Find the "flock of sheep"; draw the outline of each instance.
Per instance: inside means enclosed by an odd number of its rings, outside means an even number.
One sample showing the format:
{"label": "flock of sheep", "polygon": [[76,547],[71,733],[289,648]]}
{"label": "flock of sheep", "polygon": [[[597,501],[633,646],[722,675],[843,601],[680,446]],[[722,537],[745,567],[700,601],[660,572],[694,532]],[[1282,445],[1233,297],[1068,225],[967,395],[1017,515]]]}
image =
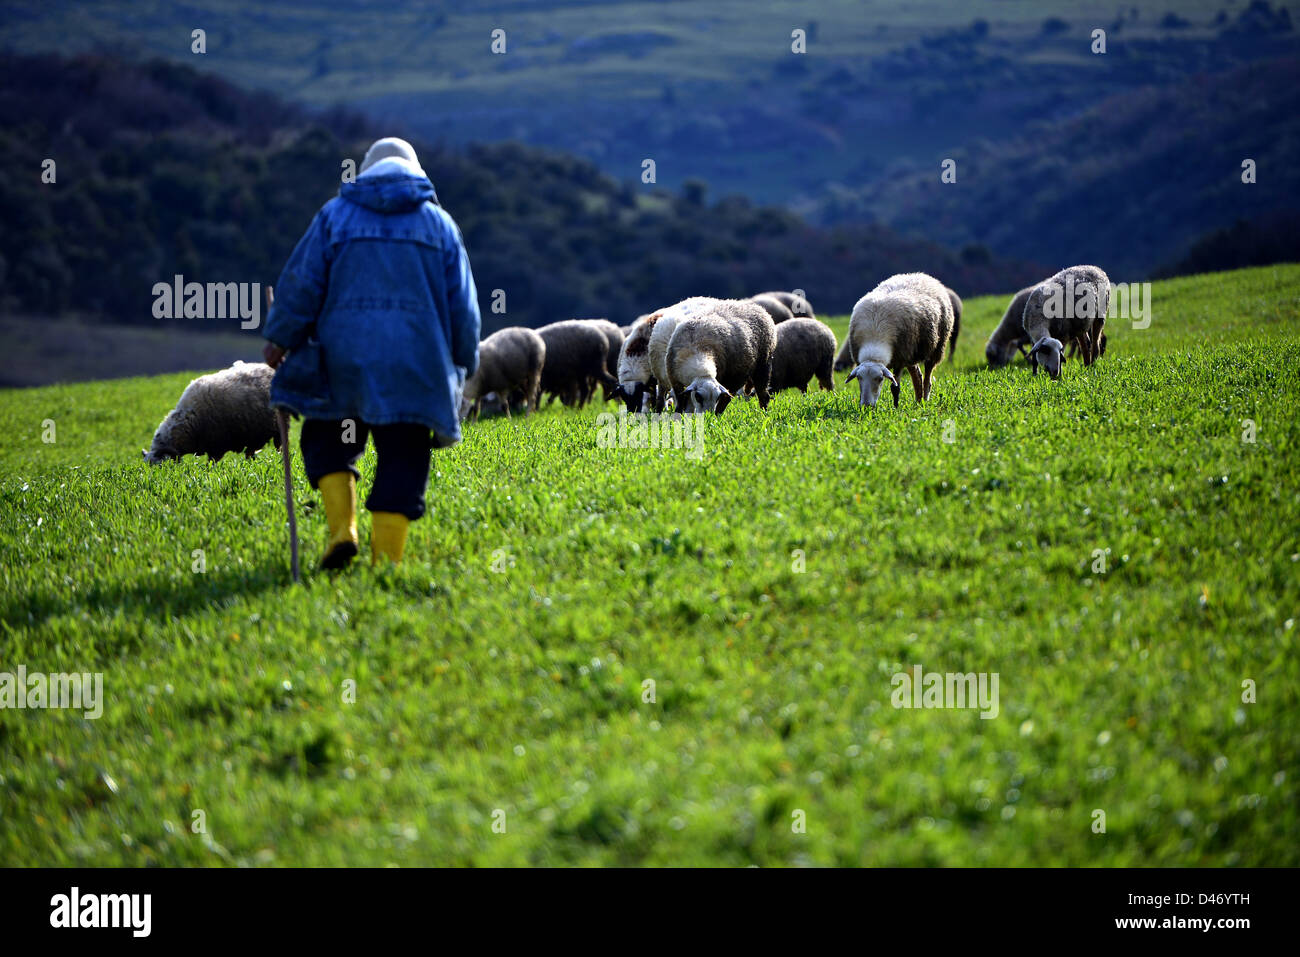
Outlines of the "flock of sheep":
{"label": "flock of sheep", "polygon": [[[851,369],[847,380],[858,381],[861,405],[874,408],[887,381],[896,407],[902,390],[898,376],[908,371],[918,403],[930,397],[933,371],[947,352],[951,360],[960,328],[962,302],[956,293],[928,274],[910,273],[889,277],[856,302],[845,342],[838,348],[833,330],[817,320],[807,299],[796,293],[773,292],[738,301],[696,296],[643,316],[624,328],[604,319],[564,320],[536,329],[509,326],[481,341],[479,369],[464,383],[462,417],[494,405],[509,414],[513,405],[531,413],[546,396],[581,408],[600,390],[605,400],[621,399],[630,411],[723,412],[734,396],[754,396],[765,409],[774,393],[791,387],[804,391],[814,377],[825,391],[833,389],[832,372]],[[1005,366],[1020,351],[1036,374],[1040,365],[1055,380],[1068,356],[1079,352],[1086,366],[1105,353],[1104,325],[1111,291],[1107,275],[1095,266],[1075,265],[1017,293],[986,345],[989,366]],[[158,429],[144,458],[152,464],[189,454],[205,454],[215,459],[229,451],[253,453],[278,435],[269,404],[270,368],[240,362],[226,370],[193,380]]]}

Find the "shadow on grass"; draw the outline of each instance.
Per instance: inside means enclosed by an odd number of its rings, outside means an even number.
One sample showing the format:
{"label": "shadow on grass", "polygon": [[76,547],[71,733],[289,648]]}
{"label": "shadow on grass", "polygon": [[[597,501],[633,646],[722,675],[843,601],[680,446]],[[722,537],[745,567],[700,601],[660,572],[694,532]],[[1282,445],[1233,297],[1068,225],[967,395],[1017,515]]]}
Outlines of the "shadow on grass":
{"label": "shadow on grass", "polygon": [[83,614],[106,619],[120,614],[129,621],[144,618],[163,621],[210,609],[223,607],[270,590],[288,587],[292,582],[287,568],[277,565],[254,569],[228,569],[195,574],[183,578],[159,577],[97,583],[86,589],[73,592],[44,588],[20,595],[8,595],[0,605],[0,615],[9,626],[39,626],[51,617],[69,614]]}

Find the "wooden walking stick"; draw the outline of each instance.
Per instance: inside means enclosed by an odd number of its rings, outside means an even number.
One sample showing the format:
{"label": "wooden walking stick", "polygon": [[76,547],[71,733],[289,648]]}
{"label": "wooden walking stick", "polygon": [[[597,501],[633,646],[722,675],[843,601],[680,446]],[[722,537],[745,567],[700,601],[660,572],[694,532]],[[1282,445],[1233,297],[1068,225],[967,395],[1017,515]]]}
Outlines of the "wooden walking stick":
{"label": "wooden walking stick", "polygon": [[[291,463],[291,454],[289,438],[289,412],[282,407],[277,407],[276,411],[283,465],[285,493],[285,500],[288,517],[290,544],[291,572],[294,583],[300,583],[300,576],[297,525],[293,497]],[[266,288],[266,298],[268,315],[274,299],[273,289],[269,284]]]}

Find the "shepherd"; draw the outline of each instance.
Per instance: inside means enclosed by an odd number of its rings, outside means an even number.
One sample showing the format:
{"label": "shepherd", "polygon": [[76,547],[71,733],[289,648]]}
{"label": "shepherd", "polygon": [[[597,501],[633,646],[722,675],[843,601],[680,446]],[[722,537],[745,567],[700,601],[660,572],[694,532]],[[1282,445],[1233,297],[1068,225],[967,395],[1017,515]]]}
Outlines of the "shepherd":
{"label": "shepherd", "polygon": [[275,299],[264,328],[266,363],[277,370],[271,386],[271,405],[304,417],[300,446],[308,478],[323,500],[329,535],[320,568],[343,569],[359,552],[356,505],[357,464],[372,436],[377,458],[373,483],[364,506],[372,513],[371,564],[402,559],[410,522],[423,516],[433,448],[450,447],[461,440],[458,412],[465,379],[476,371],[481,320],[470,263],[459,227],[442,206],[410,143],[391,136],[372,143],[353,182],[344,182],[337,195],[320,209],[279,276]]}

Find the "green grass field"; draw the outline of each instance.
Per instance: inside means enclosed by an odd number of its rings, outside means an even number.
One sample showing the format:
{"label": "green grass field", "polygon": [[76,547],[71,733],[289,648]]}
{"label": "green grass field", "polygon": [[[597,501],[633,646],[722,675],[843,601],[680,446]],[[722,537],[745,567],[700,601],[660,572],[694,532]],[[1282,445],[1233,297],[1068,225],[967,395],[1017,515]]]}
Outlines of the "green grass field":
{"label": "green grass field", "polygon": [[[901,407],[859,411],[853,389],[779,396],[765,415],[750,401],[707,421],[701,462],[678,450],[600,448],[596,408],[471,424],[461,447],[435,455],[429,518],[413,527],[406,564],[379,574],[364,566],[290,587],[278,456],[145,467],[139,454],[189,375],[0,392],[0,672],[102,672],[105,703],[98,721],[69,710],[0,710],[0,863],[8,865],[658,864],[778,865],[1300,865],[1300,674],[1294,627],[1300,600],[1300,265],[1157,282],[1150,329],[1111,323],[1109,354],[1090,370],[1072,362],[1061,381],[982,368],[982,345],[1006,298],[969,300],[957,361],[939,368],[932,402],[918,409],[905,380]],[[918,664],[928,672],[998,673],[999,714],[891,707],[891,675]],[[300,528],[309,567],[323,542],[323,516],[299,471]]]}

